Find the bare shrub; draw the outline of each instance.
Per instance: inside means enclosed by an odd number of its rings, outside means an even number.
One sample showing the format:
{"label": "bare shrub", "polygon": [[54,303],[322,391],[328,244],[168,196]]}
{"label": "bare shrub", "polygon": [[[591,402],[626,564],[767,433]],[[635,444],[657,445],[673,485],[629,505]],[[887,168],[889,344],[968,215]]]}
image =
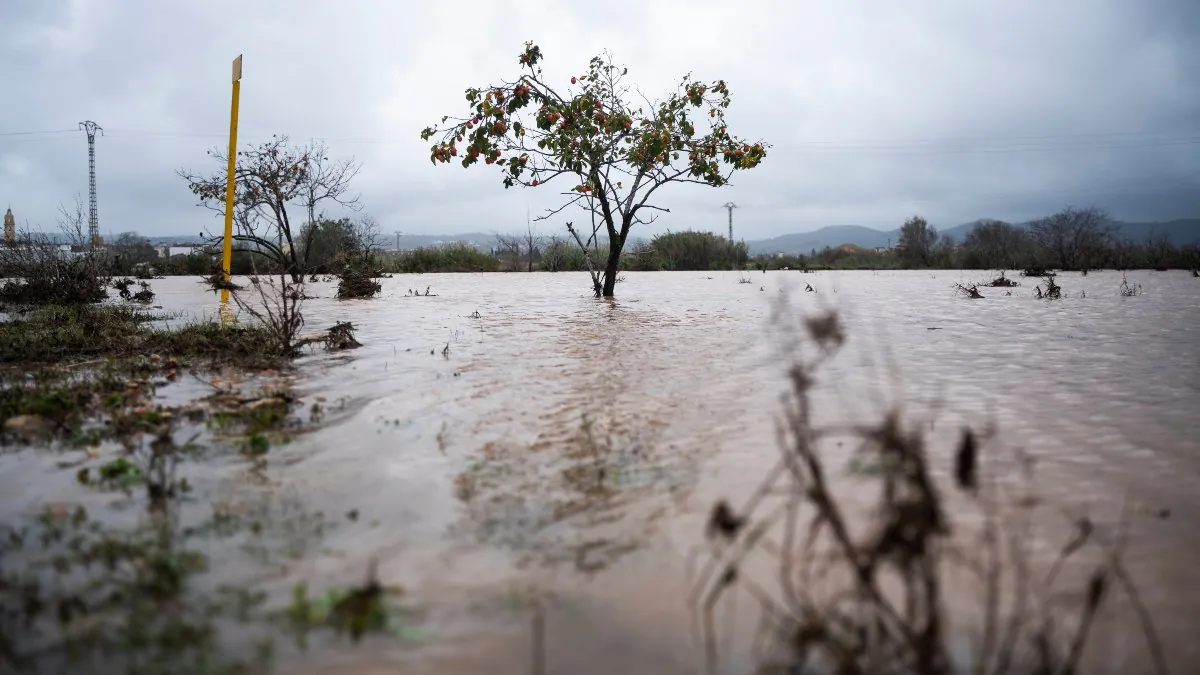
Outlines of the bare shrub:
{"label": "bare shrub", "polygon": [[1056,283],[1054,275],[1048,274],[1042,279],[1046,286],[1045,292],[1040,285],[1035,288],[1037,298],[1042,299],[1057,299],[1061,298],[1061,287]]}
{"label": "bare shrub", "polygon": [[[756,659],[760,673],[909,673],[924,675],[1075,672],[1100,605],[1120,588],[1144,610],[1121,562],[1120,548],[1099,544],[1092,521],[1081,519],[1074,525],[1075,534],[1045,574],[1034,572],[1031,525],[1038,503],[1026,488],[1013,491],[1012,482],[981,480],[979,465],[993,434],[962,430],[951,472],[967,506],[953,508],[979,512],[981,525],[956,539],[946,499],[934,483],[922,424],[909,426],[895,408],[873,424],[822,426],[813,416],[812,394],[819,370],[836,354],[847,338],[835,313],[801,320],[788,331],[792,341],[785,349],[790,385],[778,431],[781,458],[740,511],[721,501],[713,506],[706,531],[712,550],[694,586],[692,600],[712,673],[719,657],[712,613],[725,592],[736,586],[753,597],[761,611]],[[946,604],[949,574],[957,571],[979,584],[980,635],[969,655],[950,648],[963,635],[951,634],[952,620]],[[823,449],[839,441],[855,448],[850,469],[871,488],[856,480],[852,502],[835,489]],[[1086,546],[1100,549],[1099,561],[1073,595],[1057,590],[1060,568]],[[1141,610],[1141,624],[1158,673],[1166,670],[1153,625]],[[853,516],[864,494],[877,497],[864,522]],[[1031,480],[1031,462],[1017,454]],[[1072,605],[1067,596],[1083,598]]]}
{"label": "bare shrub", "polygon": [[1124,297],[1134,297],[1140,295],[1142,291],[1142,288],[1140,284],[1129,284],[1124,274],[1122,274],[1122,280],[1120,286],[1120,294]]}
{"label": "bare shrub", "polygon": [[1016,287],[1021,284],[1006,277],[1006,273],[1002,270],[1001,274],[990,282],[984,285],[992,287],[1002,287],[1007,288]]}
{"label": "bare shrub", "polygon": [[230,295],[240,310],[250,315],[269,331],[275,343],[273,347],[279,354],[290,357],[296,355],[300,348],[300,332],[305,324],[301,309],[304,297],[298,284],[292,282],[287,273],[281,273],[277,279],[270,277],[253,277],[251,285],[257,295],[258,302],[251,303],[243,295],[243,291],[231,291]]}
{"label": "bare shrub", "polygon": [[78,196],[72,209],[60,203],[58,225],[67,240],[67,244],[59,244],[42,235],[25,232],[18,235],[13,245],[0,247],[0,277],[7,279],[0,287],[0,301],[23,305],[73,305],[100,302],[107,297],[106,288],[109,284],[109,261],[104,251],[92,247],[86,236],[85,205]]}

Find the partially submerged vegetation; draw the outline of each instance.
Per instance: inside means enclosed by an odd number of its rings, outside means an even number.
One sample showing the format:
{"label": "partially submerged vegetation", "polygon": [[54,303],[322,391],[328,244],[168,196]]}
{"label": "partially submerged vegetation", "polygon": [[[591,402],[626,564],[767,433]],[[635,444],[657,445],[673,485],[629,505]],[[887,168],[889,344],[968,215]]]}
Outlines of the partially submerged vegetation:
{"label": "partially submerged vegetation", "polygon": [[1012,288],[1020,285],[1019,283],[1006,277],[1006,272],[1001,270],[1001,274],[985,285],[992,287]]}
{"label": "partially submerged vegetation", "polygon": [[0,274],[5,280],[0,286],[0,302],[15,305],[76,305],[100,302],[108,297],[107,289],[109,285],[108,262],[102,251],[90,251],[76,256],[65,256],[47,241],[35,238],[26,238],[15,247],[0,247]]}
{"label": "partially submerged vegetation", "polygon": [[1142,288],[1140,284],[1130,284],[1123,273],[1119,290],[1122,297],[1134,297],[1140,295],[1142,291]]}
{"label": "partially submerged vegetation", "polygon": [[[292,611],[264,606],[265,594],[251,581],[214,587],[202,578],[215,564],[211,549],[232,538],[261,551],[271,529],[295,530],[297,523],[245,517],[232,508],[217,507],[210,513],[192,497],[197,490],[212,491],[189,467],[210,456],[236,452],[261,472],[273,447],[323,421],[323,399],[314,400],[307,411],[289,386],[289,361],[310,344],[337,351],[359,346],[349,321],[315,335],[303,335],[302,295],[287,275],[253,279],[252,291],[226,285],[223,274],[211,280],[228,289],[243,318],[237,326],[215,321],[185,322],[147,307],[154,294],[145,280],[107,278],[97,250],[69,258],[37,248],[7,249],[28,276],[6,285],[6,319],[0,322],[0,446],[13,453],[46,446],[61,453],[60,467],[74,469],[81,496],[53,495],[33,517],[0,524],[0,671],[25,672],[233,673],[262,672],[272,661],[276,636],[292,633],[300,644],[310,631],[331,628],[358,638],[368,631],[396,630],[385,600],[395,594],[374,579],[365,588],[334,589],[311,598],[301,587]],[[161,389],[182,387],[181,379],[201,384],[202,394],[163,399]],[[120,517],[83,506],[107,494]],[[106,285],[116,290],[122,302],[96,303]],[[120,507],[144,503],[144,515]]]}
{"label": "partially submerged vegetation", "polygon": [[[950,472],[961,496],[952,506],[935,479],[922,424],[909,424],[895,408],[875,423],[822,427],[814,417],[811,396],[820,370],[839,350],[847,338],[835,313],[789,323],[790,347],[784,351],[791,384],[780,426],[780,459],[742,509],[720,501],[712,509],[707,532],[713,550],[695,585],[693,600],[711,671],[715,673],[719,654],[713,609],[736,586],[747,591],[760,608],[761,672],[911,673],[926,675],[1078,672],[1101,606],[1115,594],[1124,594],[1141,610],[1138,593],[1123,563],[1120,544],[1096,535],[1097,525],[1084,517],[1073,524],[1073,534],[1055,560],[1038,560],[1031,538],[1033,519],[1044,511],[1028,486],[1031,459],[1013,452],[1027,483],[1014,489],[1010,481],[986,478],[981,468],[989,465],[992,434],[967,427],[961,431]],[[855,447],[849,463],[854,497],[846,497],[825,454],[833,443]],[[1167,672],[1155,627],[1143,611],[1137,616],[1153,673]],[[948,601],[959,571],[978,592],[977,602],[963,603],[974,623],[954,614]],[[1078,581],[1060,582],[1066,563],[1082,559],[1088,546],[1097,553],[1079,564],[1088,569]],[[868,511],[858,509],[865,485],[874,486],[878,501]],[[966,508],[982,525],[959,529],[970,519],[953,516]],[[980,626],[976,636],[964,634],[963,625]]]}
{"label": "partially submerged vegetation", "polygon": [[166,328],[158,325],[168,317],[128,305],[78,305],[66,307],[48,306],[23,311],[0,324],[0,363],[24,368],[33,365],[68,364],[94,360],[148,358],[152,355],[246,367],[278,367],[287,355],[277,348],[269,327],[258,325],[227,327],[215,322],[186,323],[178,328]]}
{"label": "partially submerged vegetation", "polygon": [[1056,282],[1054,274],[1048,274],[1042,278],[1045,285],[1045,290],[1039,285],[1035,287],[1036,297],[1040,299],[1061,299],[1062,288]]}
{"label": "partially submerged vegetation", "polygon": [[956,284],[956,293],[960,294],[965,297],[972,299],[983,299],[984,297],[978,289],[978,285],[974,284],[969,284],[965,285],[961,284]]}

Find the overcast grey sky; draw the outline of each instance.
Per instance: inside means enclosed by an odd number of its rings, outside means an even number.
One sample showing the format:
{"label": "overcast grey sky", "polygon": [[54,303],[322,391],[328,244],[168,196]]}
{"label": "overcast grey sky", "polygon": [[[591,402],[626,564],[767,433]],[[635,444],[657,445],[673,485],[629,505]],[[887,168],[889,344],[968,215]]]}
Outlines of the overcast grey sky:
{"label": "overcast grey sky", "polygon": [[[419,131],[445,114],[464,113],[463,89],[517,74],[516,57],[527,39],[542,45],[547,77],[565,80],[607,47],[645,92],[665,94],[683,73],[727,81],[732,89],[731,130],[775,145],[765,164],[722,189],[683,186],[669,189],[662,202],[673,210],[655,228],[724,230],[726,201],[735,201],[738,235],[751,239],[842,223],[890,229],[915,212],[944,227],[986,216],[1019,221],[1071,204],[1095,204],[1128,221],[1200,216],[1200,3],[1195,0],[813,0],[805,1],[613,0],[603,3],[497,0],[484,3],[388,0],[2,0],[0,9],[0,208],[10,205],[21,222],[53,230],[57,203],[87,192],[87,142],[77,122],[94,119],[107,133],[97,140],[99,216],[103,233],[186,234],[217,225],[211,213],[199,208],[175,169],[211,167],[203,151],[227,141],[231,58],[244,52],[240,140],[247,143],[283,132],[299,140],[325,138],[335,157],[356,156],[364,165],[357,186],[366,209],[388,231],[429,234],[522,229],[527,213],[555,205],[549,190],[504,190],[495,171],[431,164]],[[544,232],[561,226],[558,219],[540,226]]]}

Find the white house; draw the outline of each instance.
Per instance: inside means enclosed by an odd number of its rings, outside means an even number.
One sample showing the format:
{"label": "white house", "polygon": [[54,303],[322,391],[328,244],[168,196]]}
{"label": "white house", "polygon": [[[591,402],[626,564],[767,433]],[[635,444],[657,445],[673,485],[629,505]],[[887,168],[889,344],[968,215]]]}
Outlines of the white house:
{"label": "white house", "polygon": [[167,258],[179,255],[189,255],[204,251],[204,247],[198,246],[181,246],[161,245],[156,248],[159,257]]}

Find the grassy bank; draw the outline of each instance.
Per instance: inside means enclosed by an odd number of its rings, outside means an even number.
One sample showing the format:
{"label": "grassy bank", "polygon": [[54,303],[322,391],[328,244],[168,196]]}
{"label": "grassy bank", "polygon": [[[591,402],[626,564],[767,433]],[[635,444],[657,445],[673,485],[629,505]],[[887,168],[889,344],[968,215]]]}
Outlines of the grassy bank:
{"label": "grassy bank", "polygon": [[154,355],[185,360],[252,368],[278,366],[287,359],[271,346],[275,344],[267,328],[255,325],[230,328],[213,321],[189,323],[173,330],[151,325],[157,320],[170,318],[132,305],[103,305],[47,306],[13,311],[9,321],[0,323],[0,365],[66,364],[97,358],[125,358]]}

